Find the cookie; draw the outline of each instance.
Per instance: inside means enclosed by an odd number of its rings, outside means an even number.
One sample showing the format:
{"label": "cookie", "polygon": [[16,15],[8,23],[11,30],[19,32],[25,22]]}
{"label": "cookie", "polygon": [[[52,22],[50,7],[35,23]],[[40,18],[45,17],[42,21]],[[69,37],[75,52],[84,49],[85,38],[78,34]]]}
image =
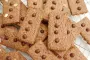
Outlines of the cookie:
{"label": "cookie", "polygon": [[18,0],[13,0],[15,1],[11,0],[4,0],[2,1],[3,5],[3,24],[6,24],[15,23],[19,22],[20,14],[20,2],[22,1]]}
{"label": "cookie", "polygon": [[90,32],[90,22],[88,18],[86,17],[84,18],[79,22],[77,23],[79,27],[81,30],[80,35],[81,33],[81,35],[88,44],[90,44],[90,36],[89,38]]}
{"label": "cookie", "polygon": [[3,58],[6,53],[5,49],[0,45],[0,60],[2,60],[2,56]]}
{"label": "cookie", "polygon": [[74,46],[74,47],[69,49],[65,54],[64,56],[64,60],[87,60],[85,56],[80,52],[78,48]]}
{"label": "cookie", "polygon": [[28,8],[21,2],[20,7],[20,20],[18,24],[20,27],[22,24],[22,23],[25,19],[25,18],[27,11]]}
{"label": "cookie", "polygon": [[48,24],[49,22],[48,27],[48,48],[52,50],[56,50],[63,51],[68,49],[68,47],[69,49],[72,43],[72,41],[70,41],[67,37],[67,29],[66,25],[68,17],[64,14],[60,12],[54,12],[50,14],[50,18]]}
{"label": "cookie", "polygon": [[33,60],[59,60],[51,51],[47,49],[47,48],[43,42],[39,41],[40,42],[35,43],[35,45],[33,45],[28,51],[29,56],[30,55]]}
{"label": "cookie", "polygon": [[43,0],[27,0],[28,5],[28,9],[29,7],[32,8],[37,8],[42,9],[43,7]]}
{"label": "cookie", "polygon": [[[73,0],[75,1],[71,0],[68,0],[69,5],[70,9],[72,15],[77,15],[82,14],[88,12],[86,6],[84,2],[84,0]],[[73,5],[72,6],[72,4],[73,4]]]}
{"label": "cookie", "polygon": [[18,34],[18,38],[22,41],[24,41],[30,44],[34,44],[35,43],[35,39],[37,35],[40,25],[40,24],[42,20],[42,10],[38,9],[29,8],[27,12],[27,14],[24,21],[23,22]]}
{"label": "cookie", "polygon": [[45,24],[41,24],[39,29],[38,34],[36,38],[36,42],[41,40],[42,42],[48,35],[48,29],[46,25]]}
{"label": "cookie", "polygon": [[31,45],[22,41],[19,41],[17,37],[16,39],[16,36],[18,32],[18,30],[16,28],[12,27],[5,27],[4,30],[5,28],[4,33],[5,33],[4,36],[5,36],[4,39],[1,40],[1,44],[2,44],[8,47],[18,50],[25,52],[27,52],[27,51],[30,47]]}
{"label": "cookie", "polygon": [[10,52],[8,53],[4,56],[3,60],[28,60],[26,58],[22,56],[19,52]]}

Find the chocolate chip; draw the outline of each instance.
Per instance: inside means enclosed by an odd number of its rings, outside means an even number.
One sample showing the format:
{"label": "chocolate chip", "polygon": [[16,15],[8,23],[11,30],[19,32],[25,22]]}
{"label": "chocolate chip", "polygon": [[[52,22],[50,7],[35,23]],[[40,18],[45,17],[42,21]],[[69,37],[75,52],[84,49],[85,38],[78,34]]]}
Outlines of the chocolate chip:
{"label": "chocolate chip", "polygon": [[21,17],[20,20],[23,21],[24,21],[24,17]]}
{"label": "chocolate chip", "polygon": [[40,30],[41,33],[44,33],[44,30]]}
{"label": "chocolate chip", "polygon": [[54,1],[52,1],[52,4],[56,5],[56,2]]}
{"label": "chocolate chip", "polygon": [[74,24],[72,24],[72,28],[75,28],[77,26]]}
{"label": "chocolate chip", "polygon": [[34,51],[36,52],[34,53],[40,53],[40,50],[38,49]]}
{"label": "chocolate chip", "polygon": [[52,6],[51,9],[52,10],[54,10],[56,8]]}
{"label": "chocolate chip", "polygon": [[81,26],[84,27],[85,27],[85,23],[82,23]]}
{"label": "chocolate chip", "polygon": [[77,0],[76,3],[81,3],[79,2],[81,1]]}
{"label": "chocolate chip", "polygon": [[13,17],[13,15],[10,15],[9,18],[12,19]]}
{"label": "chocolate chip", "polygon": [[7,55],[6,60],[11,60],[11,58],[12,57],[8,56]]}
{"label": "chocolate chip", "polygon": [[19,40],[16,38],[14,38],[14,42],[17,42]]}
{"label": "chocolate chip", "polygon": [[21,42],[22,46],[25,46],[26,43],[25,42]]}
{"label": "chocolate chip", "polygon": [[36,17],[36,13],[34,13],[33,12],[32,17]]}
{"label": "chocolate chip", "polygon": [[70,32],[71,31],[67,30],[67,34],[70,34]]}
{"label": "chocolate chip", "polygon": [[3,28],[7,25],[2,24],[1,27],[2,28]]}
{"label": "chocolate chip", "polygon": [[9,38],[9,37],[5,35],[4,38],[6,40],[10,39]]}
{"label": "chocolate chip", "polygon": [[73,58],[74,57],[74,53],[71,53],[70,56],[71,57]]}
{"label": "chocolate chip", "polygon": [[28,24],[32,24],[31,19],[30,21],[29,19]]}
{"label": "chocolate chip", "polygon": [[58,28],[60,26],[57,24],[55,24],[55,28]]}
{"label": "chocolate chip", "polygon": [[13,6],[13,3],[10,3],[10,6]]}
{"label": "chocolate chip", "polygon": [[45,4],[47,3],[46,0],[42,3]]}
{"label": "chocolate chip", "polygon": [[44,55],[42,55],[42,59],[46,59],[46,56]]}
{"label": "chocolate chip", "polygon": [[24,31],[29,31],[31,29],[28,27],[24,29],[26,30]]}
{"label": "chocolate chip", "polygon": [[86,31],[89,32],[90,30],[89,28],[86,28]]}
{"label": "chocolate chip", "polygon": [[10,7],[9,12],[13,11],[13,8],[11,8]]}
{"label": "chocolate chip", "polygon": [[23,39],[26,39],[27,37],[27,35],[25,33],[23,36]]}
{"label": "chocolate chip", "polygon": [[55,43],[58,43],[59,42],[59,38],[56,38],[55,41]]}
{"label": "chocolate chip", "polygon": [[37,5],[37,2],[34,2],[33,5]]}
{"label": "chocolate chip", "polygon": [[58,31],[56,30],[55,29],[54,34],[58,34]]}
{"label": "chocolate chip", "polygon": [[77,10],[81,10],[81,7],[78,7]]}
{"label": "chocolate chip", "polygon": [[56,19],[60,19],[60,16],[58,15],[57,14]]}

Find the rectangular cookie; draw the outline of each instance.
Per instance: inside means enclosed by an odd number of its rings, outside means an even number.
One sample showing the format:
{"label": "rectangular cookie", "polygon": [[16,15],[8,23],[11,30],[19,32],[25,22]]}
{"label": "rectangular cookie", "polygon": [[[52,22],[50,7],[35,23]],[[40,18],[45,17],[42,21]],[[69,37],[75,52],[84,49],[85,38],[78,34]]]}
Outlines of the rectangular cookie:
{"label": "rectangular cookie", "polygon": [[18,34],[18,38],[22,41],[24,41],[31,44],[34,44],[35,40],[36,37],[40,26],[40,24],[42,20],[42,10],[38,9],[29,8],[27,12],[27,14],[24,21],[23,22]]}
{"label": "rectangular cookie", "polygon": [[4,0],[2,1],[3,5],[3,24],[6,24],[15,23],[19,22],[20,14],[20,6],[21,0],[13,0],[15,1],[11,0]]}
{"label": "rectangular cookie", "polygon": [[84,18],[79,22],[77,23],[79,27],[81,30],[80,35],[81,33],[81,35],[88,44],[90,44],[90,20],[86,17]]}
{"label": "rectangular cookie", "polygon": [[71,12],[72,15],[77,15],[82,14],[88,12],[86,6],[84,2],[84,0],[68,0],[69,5]]}
{"label": "rectangular cookie", "polygon": [[64,56],[64,60],[88,60],[86,58],[77,47],[73,46],[75,47],[70,48],[65,54]]}
{"label": "rectangular cookie", "polygon": [[49,50],[48,49],[43,42],[39,41],[40,42],[35,43],[35,45],[33,45],[28,51],[29,56],[30,55],[33,60],[60,60]]}
{"label": "rectangular cookie", "polygon": [[17,50],[18,50],[22,51],[27,52],[27,51],[30,47],[31,45],[22,41],[19,41],[17,37],[16,39],[16,36],[18,32],[18,30],[16,28],[12,27],[5,27],[4,30],[5,28],[4,33],[4,39],[1,40],[1,44],[2,44],[8,47],[13,48]]}
{"label": "rectangular cookie", "polygon": [[28,60],[26,58],[22,56],[19,52],[15,51],[17,52],[10,52],[6,54],[3,58],[3,60]]}
{"label": "rectangular cookie", "polygon": [[48,28],[45,24],[41,23],[40,26],[36,39],[36,42],[40,41],[44,41],[44,40],[48,35]]}
{"label": "rectangular cookie", "polygon": [[28,9],[29,7],[32,8],[37,8],[42,9],[43,7],[43,0],[27,0]]}
{"label": "rectangular cookie", "polygon": [[69,47],[70,49],[70,47],[72,43],[72,41],[70,41],[67,37],[67,29],[66,25],[68,17],[64,14],[61,12],[54,12],[50,14],[49,22],[47,23],[49,23],[48,28],[48,45],[49,49],[53,50],[57,50],[62,51],[67,50]]}

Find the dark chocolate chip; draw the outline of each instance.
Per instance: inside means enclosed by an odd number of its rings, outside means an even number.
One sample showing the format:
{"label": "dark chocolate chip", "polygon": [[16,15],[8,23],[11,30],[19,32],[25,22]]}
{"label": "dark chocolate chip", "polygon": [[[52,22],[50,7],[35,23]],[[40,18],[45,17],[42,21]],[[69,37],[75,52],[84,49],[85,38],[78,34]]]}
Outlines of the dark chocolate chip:
{"label": "dark chocolate chip", "polygon": [[85,23],[82,23],[81,26],[84,27],[85,27]]}
{"label": "dark chocolate chip", "polygon": [[13,6],[13,3],[10,3],[10,6]]}
{"label": "dark chocolate chip", "polygon": [[67,30],[67,34],[70,34],[70,32],[71,31]]}
{"label": "dark chocolate chip", "polygon": [[60,16],[58,15],[57,14],[56,19],[60,19]]}
{"label": "dark chocolate chip", "polygon": [[55,41],[55,43],[59,43],[59,38],[56,38]]}
{"label": "dark chocolate chip", "polygon": [[34,2],[33,5],[37,5],[37,2]]}
{"label": "dark chocolate chip", "polygon": [[36,51],[35,49],[35,53],[38,53],[36,54],[40,53],[40,51],[38,48]]}
{"label": "dark chocolate chip", "polygon": [[74,53],[71,53],[70,56],[71,57],[73,58],[75,56]]}
{"label": "dark chocolate chip", "polygon": [[16,38],[14,38],[14,42],[17,42],[19,40]]}
{"label": "dark chocolate chip", "polygon": [[26,39],[27,37],[27,35],[25,33],[23,36],[23,39]]}
{"label": "dark chocolate chip", "polygon": [[34,13],[33,12],[32,17],[36,17],[36,13]]}
{"label": "dark chocolate chip", "polygon": [[51,9],[52,10],[54,10],[56,8],[52,6]]}
{"label": "dark chocolate chip", "polygon": [[28,24],[32,24],[31,19],[30,21],[29,19]]}
{"label": "dark chocolate chip", "polygon": [[56,2],[54,1],[52,1],[52,4],[56,5]]}
{"label": "dark chocolate chip", "polygon": [[24,17],[21,17],[20,20],[23,21],[24,21]]}
{"label": "dark chocolate chip", "polygon": [[60,26],[57,24],[55,24],[55,28],[58,28]]}
{"label": "dark chocolate chip", "polygon": [[75,28],[77,26],[74,24],[72,24],[72,28]]}
{"label": "dark chocolate chip", "polygon": [[89,28],[86,28],[86,31],[89,32],[90,30]]}
{"label": "dark chocolate chip", "polygon": [[46,56],[44,55],[42,55],[42,59],[46,59]]}
{"label": "dark chocolate chip", "polygon": [[56,30],[55,29],[54,34],[58,34],[58,31]]}
{"label": "dark chocolate chip", "polygon": [[22,46],[25,46],[26,43],[25,42],[21,42]]}
{"label": "dark chocolate chip", "polygon": [[81,7],[78,7],[77,10],[81,10]]}
{"label": "dark chocolate chip", "polygon": [[80,3],[80,0],[77,0],[76,2],[77,4]]}
{"label": "dark chocolate chip", "polygon": [[9,38],[9,37],[5,35],[4,38],[6,40],[10,39]]}
{"label": "dark chocolate chip", "polygon": [[13,10],[13,8],[11,8],[10,7],[9,12],[12,12]]}
{"label": "dark chocolate chip", "polygon": [[44,30],[40,30],[41,33],[44,33]]}
{"label": "dark chocolate chip", "polygon": [[28,27],[24,29],[26,30],[24,31],[29,31],[31,29]]}
{"label": "dark chocolate chip", "polygon": [[9,18],[12,19],[13,17],[13,15],[10,15]]}

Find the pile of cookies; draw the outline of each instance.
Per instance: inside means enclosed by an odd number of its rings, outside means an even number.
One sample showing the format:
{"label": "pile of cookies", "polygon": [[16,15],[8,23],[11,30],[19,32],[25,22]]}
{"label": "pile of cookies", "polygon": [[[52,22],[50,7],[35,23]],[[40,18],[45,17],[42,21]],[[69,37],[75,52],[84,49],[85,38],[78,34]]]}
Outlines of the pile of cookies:
{"label": "pile of cookies", "polygon": [[1,44],[7,47],[12,48],[18,50],[14,52],[12,52],[6,53],[4,49],[3,51],[3,48],[0,48],[0,59],[3,60],[26,60],[18,51],[21,51],[26,53],[34,60],[87,60],[87,59],[79,50],[74,44],[75,39],[76,39],[80,34],[89,45],[90,43],[90,36],[89,38],[90,32],[90,22],[88,18],[86,17],[79,22],[77,23],[69,19],[69,16],[72,15],[78,15],[83,14],[88,12],[88,11],[84,2],[84,0],[27,0],[27,6],[24,5],[21,1],[22,0],[1,0],[1,1],[3,8],[3,14],[0,14],[0,34],[1,40],[0,44]]}

